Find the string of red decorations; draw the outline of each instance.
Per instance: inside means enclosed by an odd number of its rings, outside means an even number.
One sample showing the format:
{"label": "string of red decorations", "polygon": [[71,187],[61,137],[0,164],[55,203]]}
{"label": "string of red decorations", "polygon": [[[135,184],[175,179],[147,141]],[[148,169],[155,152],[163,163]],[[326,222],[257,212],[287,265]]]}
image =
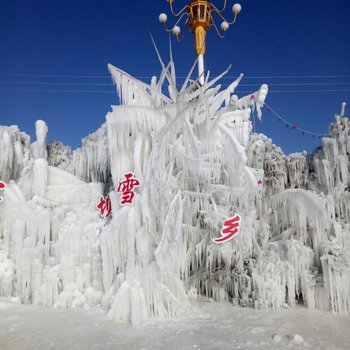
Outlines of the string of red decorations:
{"label": "string of red decorations", "polygon": [[317,137],[321,139],[321,138],[326,137],[330,137],[330,135],[328,134],[324,134],[318,133],[303,129],[299,127],[295,124],[290,122],[284,118],[270,107],[270,106],[265,103],[264,105],[267,107],[267,111],[273,114],[277,117],[277,121],[280,122],[282,122],[281,121],[285,123],[285,127],[288,128],[290,127],[292,130],[296,130],[300,131],[302,135],[303,135],[307,134],[312,136],[313,138]]}
{"label": "string of red decorations", "polygon": [[[322,139],[320,138],[327,137],[331,137],[331,135],[329,134],[319,133],[304,129],[297,126],[297,124],[289,122],[289,121],[282,117],[282,116],[272,109],[273,108],[265,103],[263,105],[267,107],[267,111],[275,115],[277,119],[278,122],[284,122],[286,128],[291,128],[292,130],[296,130],[300,132],[302,135],[306,135],[306,134],[311,136],[314,138],[316,137]],[[256,118],[254,113],[252,113],[253,119],[253,121],[249,120],[244,120],[240,122],[236,123],[238,122],[235,119],[232,123],[236,124],[237,125],[241,125],[246,122],[250,122],[253,128],[254,133],[257,126]],[[250,102],[251,106],[254,102],[255,98],[254,94],[250,96],[251,104]]]}

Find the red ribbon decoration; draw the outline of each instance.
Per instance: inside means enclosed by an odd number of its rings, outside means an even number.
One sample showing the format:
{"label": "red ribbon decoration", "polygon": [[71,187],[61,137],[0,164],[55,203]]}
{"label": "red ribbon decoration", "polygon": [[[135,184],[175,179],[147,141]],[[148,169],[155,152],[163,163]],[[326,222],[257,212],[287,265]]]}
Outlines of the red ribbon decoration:
{"label": "red ribbon decoration", "polygon": [[[0,180],[0,191],[5,190],[6,186],[5,182],[4,182]],[[0,203],[3,202],[4,199],[1,195],[0,198]]]}

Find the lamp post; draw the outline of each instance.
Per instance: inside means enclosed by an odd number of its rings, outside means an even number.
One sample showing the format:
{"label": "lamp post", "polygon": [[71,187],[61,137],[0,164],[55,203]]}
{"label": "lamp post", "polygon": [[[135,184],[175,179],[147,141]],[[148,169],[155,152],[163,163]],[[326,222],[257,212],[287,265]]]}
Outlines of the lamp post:
{"label": "lamp post", "polygon": [[[219,37],[223,39],[223,35],[228,29],[231,24],[235,23],[237,16],[241,10],[241,5],[237,3],[233,5],[232,9],[233,11],[234,17],[232,21],[227,21],[223,15],[223,13],[227,6],[227,0],[224,0],[224,6],[220,11],[212,2],[205,0],[195,0],[191,2],[184,7],[177,13],[173,10],[173,4],[174,0],[166,0],[169,4],[171,13],[179,19],[171,29],[165,29],[169,32],[172,32],[177,38],[179,41],[179,35],[181,31],[179,24],[183,18],[186,18],[185,24],[193,34],[195,39],[195,50],[198,57],[198,72],[199,82],[202,86],[204,83],[204,55],[206,51],[206,33],[213,25]],[[223,20],[220,27],[221,31],[218,29],[213,16],[214,13],[220,17]],[[167,21],[167,16],[164,12],[159,15],[159,21],[165,25]]]}

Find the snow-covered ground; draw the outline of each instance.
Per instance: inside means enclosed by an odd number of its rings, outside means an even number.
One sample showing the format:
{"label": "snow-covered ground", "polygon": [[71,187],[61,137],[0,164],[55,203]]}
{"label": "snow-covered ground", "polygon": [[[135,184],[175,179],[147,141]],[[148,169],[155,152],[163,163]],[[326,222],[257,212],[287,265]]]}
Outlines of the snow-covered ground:
{"label": "snow-covered ground", "polygon": [[57,309],[41,308],[34,305],[21,305],[0,301],[0,350],[10,350],[85,349],[115,349],[128,350],[135,349],[200,350],[251,349],[350,349],[350,316],[334,315],[329,312],[311,311],[303,307],[297,307],[293,309],[265,310],[256,310],[249,308],[240,308],[227,303],[211,303],[204,301],[192,301],[192,311],[167,320],[158,319],[147,323],[144,327],[134,328],[128,325],[115,323],[107,318],[102,310],[95,308],[87,309]]}

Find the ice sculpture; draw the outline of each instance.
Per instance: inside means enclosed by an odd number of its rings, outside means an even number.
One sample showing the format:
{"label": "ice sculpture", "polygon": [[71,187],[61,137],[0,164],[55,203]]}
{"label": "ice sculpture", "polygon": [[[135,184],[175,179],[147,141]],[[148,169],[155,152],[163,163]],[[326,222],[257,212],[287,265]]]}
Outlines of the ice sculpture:
{"label": "ice sculpture", "polygon": [[[264,83],[259,90],[241,98],[233,94],[243,76],[239,76],[228,88],[222,89],[219,83],[224,73],[211,80],[208,74],[203,85],[192,79],[193,66],[182,87],[178,90],[173,60],[166,66],[160,59],[162,70],[160,77],[147,85],[110,64],[109,69],[119,92],[121,105],[112,107],[100,129],[83,140],[82,148],[67,154],[67,161],[49,151],[50,164],[65,164],[60,168],[49,165],[44,147],[47,128],[43,122],[37,122],[37,141],[30,147],[29,138],[15,127],[0,127],[0,179],[9,182],[5,192],[5,200],[0,206],[0,295],[18,297],[21,302],[60,307],[74,307],[101,304],[110,318],[116,321],[128,321],[137,326],[149,317],[167,317],[189,306],[189,297],[203,295],[218,301],[228,300],[243,305],[261,308],[291,306],[302,300],[307,307],[342,312],[350,312],[349,237],[349,123],[343,112],[330,127],[332,137],[323,139],[323,146],[312,155],[304,153],[287,156],[265,136],[252,133],[251,114],[256,113],[261,118],[268,88]],[[121,207],[116,187],[126,172],[133,172],[141,182],[132,205]],[[215,244],[211,239],[217,237],[223,222],[235,214],[241,215],[240,235],[224,244]],[[112,218],[104,220],[97,214],[96,205],[100,196],[108,194],[112,200]],[[168,94],[164,94],[164,87],[168,87]]]}

